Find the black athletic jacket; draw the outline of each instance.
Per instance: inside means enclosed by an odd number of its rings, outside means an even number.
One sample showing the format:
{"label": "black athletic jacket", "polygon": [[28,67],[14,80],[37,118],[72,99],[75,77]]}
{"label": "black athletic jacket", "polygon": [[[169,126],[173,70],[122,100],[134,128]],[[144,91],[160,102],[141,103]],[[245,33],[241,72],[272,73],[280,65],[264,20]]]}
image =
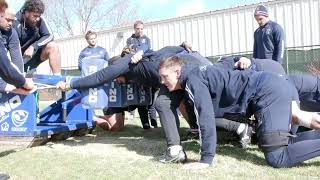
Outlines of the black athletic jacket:
{"label": "black athletic jacket", "polygon": [[7,53],[5,45],[3,43],[2,37],[0,37],[0,76],[4,81],[17,87],[22,87],[25,83],[25,79],[21,73],[14,67],[7,56]]}
{"label": "black athletic jacket", "polygon": [[156,88],[160,87],[160,78],[158,70],[158,66],[162,59],[175,55],[181,56],[185,59],[186,63],[207,65],[211,64],[210,61],[196,53],[189,53],[183,48],[179,46],[167,46],[157,51],[145,54],[143,59],[139,63],[135,64],[130,64],[132,56],[128,55],[116,61],[116,63],[109,66],[91,75],[84,77],[70,83],[71,88],[77,89],[95,87],[111,81],[120,75],[125,75],[127,79],[135,82],[142,85]]}
{"label": "black athletic jacket", "polygon": [[19,11],[16,15],[17,19],[14,23],[13,26],[16,30],[18,34],[20,42],[22,53],[30,46],[32,45],[36,51],[46,45],[54,39],[53,34],[51,33],[48,25],[43,17],[40,17],[40,20],[35,28],[28,27],[28,25],[24,26],[24,22],[22,16],[22,11]]}

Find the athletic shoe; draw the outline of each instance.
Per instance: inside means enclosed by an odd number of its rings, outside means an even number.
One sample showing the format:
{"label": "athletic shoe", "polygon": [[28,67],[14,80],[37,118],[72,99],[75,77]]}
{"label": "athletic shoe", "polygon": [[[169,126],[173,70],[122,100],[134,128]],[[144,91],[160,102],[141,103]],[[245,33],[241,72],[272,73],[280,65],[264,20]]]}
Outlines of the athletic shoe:
{"label": "athletic shoe", "polygon": [[160,162],[165,163],[185,163],[187,160],[187,156],[185,152],[183,151],[185,150],[180,150],[178,154],[174,156],[172,156],[170,152],[170,148],[168,148],[164,154],[159,160]]}
{"label": "athletic shoe", "polygon": [[241,148],[246,149],[249,145],[251,142],[252,131],[252,127],[247,124],[245,124],[245,128],[239,135],[240,139],[239,141]]}
{"label": "athletic shoe", "polygon": [[145,123],[141,126],[143,126],[143,129],[148,130],[146,129],[150,129],[150,127],[149,123]]}
{"label": "athletic shoe", "polygon": [[159,127],[157,125],[157,121],[155,119],[151,119],[151,125],[155,128]]}

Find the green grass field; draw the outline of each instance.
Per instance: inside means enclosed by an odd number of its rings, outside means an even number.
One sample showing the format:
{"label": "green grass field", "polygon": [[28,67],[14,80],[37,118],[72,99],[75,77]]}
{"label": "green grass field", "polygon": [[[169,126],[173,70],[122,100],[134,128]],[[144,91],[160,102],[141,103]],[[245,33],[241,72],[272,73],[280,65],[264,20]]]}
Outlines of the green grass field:
{"label": "green grass field", "polygon": [[[152,180],[157,179],[316,179],[320,178],[320,157],[301,164],[297,167],[285,169],[275,169],[270,167],[266,164],[262,153],[258,150],[257,146],[251,146],[248,150],[243,150],[238,147],[235,139],[230,137],[230,133],[219,132],[217,154],[213,166],[207,169],[199,171],[189,171],[181,169],[181,164],[162,164],[156,160],[165,150],[165,145],[164,136],[160,129],[156,129],[148,131],[143,130],[140,126],[139,118],[134,120],[126,120],[126,126],[121,132],[107,132],[98,128],[91,134],[81,137],[72,137],[65,141],[54,142],[50,142],[45,145],[32,148],[25,148],[13,146],[0,146],[0,173],[8,173],[12,179],[148,179]],[[199,146],[196,141],[191,141],[183,144],[187,152],[190,161],[196,161],[199,157]],[[182,132],[186,131],[186,125],[182,124]]]}

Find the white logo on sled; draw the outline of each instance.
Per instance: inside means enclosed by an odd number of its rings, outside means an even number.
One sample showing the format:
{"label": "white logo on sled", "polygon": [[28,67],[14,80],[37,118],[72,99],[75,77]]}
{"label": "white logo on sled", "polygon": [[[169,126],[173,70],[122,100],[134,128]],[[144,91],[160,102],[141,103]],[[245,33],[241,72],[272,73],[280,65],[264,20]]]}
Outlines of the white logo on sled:
{"label": "white logo on sled", "polygon": [[145,98],[146,94],[146,91],[142,89],[140,92],[140,103],[142,103],[146,101],[146,96]]}
{"label": "white logo on sled", "polygon": [[19,127],[23,125],[23,123],[24,125],[28,117],[29,113],[27,111],[21,110],[15,110],[17,111],[13,111],[11,116],[13,117],[11,117],[13,124],[17,127]]}
{"label": "white logo on sled", "polygon": [[133,88],[129,83],[127,86],[127,100],[130,100],[128,101],[133,100],[134,100]]}
{"label": "white logo on sled", "polygon": [[111,88],[109,90],[109,102],[116,102],[117,100],[117,89],[115,87],[115,82],[111,82]]}
{"label": "white logo on sled", "polygon": [[1,124],[1,131],[6,131],[6,133],[9,129],[9,125],[6,121],[5,123]]}
{"label": "white logo on sled", "polygon": [[98,93],[97,88],[89,88],[89,92],[88,99],[89,103],[96,103],[98,100]]}
{"label": "white logo on sled", "polygon": [[21,105],[21,100],[19,96],[17,95],[13,97],[6,102],[0,104],[0,117],[4,116],[5,114],[10,112],[14,109]]}
{"label": "white logo on sled", "polygon": [[0,119],[0,123],[4,121],[9,118],[9,114],[6,115],[1,117]]}

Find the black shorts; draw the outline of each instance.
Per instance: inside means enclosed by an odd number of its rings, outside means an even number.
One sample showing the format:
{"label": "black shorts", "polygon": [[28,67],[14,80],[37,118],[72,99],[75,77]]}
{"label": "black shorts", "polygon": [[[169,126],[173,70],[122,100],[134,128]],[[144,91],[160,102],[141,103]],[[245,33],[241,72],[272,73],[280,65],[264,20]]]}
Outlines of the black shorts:
{"label": "black shorts", "polygon": [[119,107],[111,107],[109,108],[104,108],[103,111],[104,115],[112,115],[118,113],[122,113],[123,113],[123,115],[125,110],[126,112],[127,108]]}
{"label": "black shorts", "polygon": [[26,61],[28,62],[24,64],[24,72],[26,72],[26,73],[31,70],[35,69],[42,63],[41,59],[41,55],[43,48],[41,48],[37,50],[29,61]]}
{"label": "black shorts", "polygon": [[118,113],[123,113],[123,115],[125,111],[132,111],[139,107],[140,106],[133,105],[129,105],[131,106],[123,107],[114,107],[104,108],[103,111],[104,115],[110,115]]}

